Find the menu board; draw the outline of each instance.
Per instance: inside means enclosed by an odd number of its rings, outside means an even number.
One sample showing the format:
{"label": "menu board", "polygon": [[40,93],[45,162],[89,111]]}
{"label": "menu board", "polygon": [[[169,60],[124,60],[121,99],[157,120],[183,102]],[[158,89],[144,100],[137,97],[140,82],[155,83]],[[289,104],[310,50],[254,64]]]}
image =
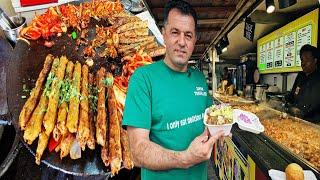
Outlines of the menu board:
{"label": "menu board", "polygon": [[295,55],[296,51],[295,50],[296,42],[295,38],[296,36],[296,32],[292,32],[286,35],[285,36],[284,56],[284,67],[293,67],[295,64]]}
{"label": "menu board", "polygon": [[316,9],[290,23],[275,31],[259,39],[257,43],[257,58],[258,60],[257,65],[260,73],[263,74],[272,73],[295,72],[301,71],[301,62],[299,53],[302,46],[306,44],[310,44],[316,47],[318,39],[318,25],[319,9]]}
{"label": "menu board", "polygon": [[277,39],[273,42],[275,42],[274,47],[274,68],[281,68],[283,67],[283,63],[284,49],[284,37],[281,37]]}
{"label": "menu board", "polygon": [[273,59],[274,45],[274,41],[271,41],[267,43],[266,56],[266,69],[272,69],[273,67]]}
{"label": "menu board", "polygon": [[312,43],[311,39],[312,33],[311,35],[312,29],[312,25],[308,25],[302,28],[297,31],[297,47],[296,52],[297,50],[296,55],[297,55],[296,58],[296,65],[301,66],[301,62],[300,58],[297,57],[300,57],[300,50],[302,46],[306,44],[310,44]]}
{"label": "menu board", "polygon": [[266,44],[263,44],[260,49],[261,64],[265,64],[266,62],[265,63],[266,55]]}

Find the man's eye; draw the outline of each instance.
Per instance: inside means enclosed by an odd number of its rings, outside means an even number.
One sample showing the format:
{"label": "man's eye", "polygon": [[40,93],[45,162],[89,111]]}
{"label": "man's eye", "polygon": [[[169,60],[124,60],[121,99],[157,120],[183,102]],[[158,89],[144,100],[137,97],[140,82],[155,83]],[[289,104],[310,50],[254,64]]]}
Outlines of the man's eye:
{"label": "man's eye", "polygon": [[178,35],[178,33],[179,32],[175,31],[170,32],[174,35]]}
{"label": "man's eye", "polygon": [[190,35],[186,35],[186,38],[189,40],[193,39],[192,38],[192,36]]}

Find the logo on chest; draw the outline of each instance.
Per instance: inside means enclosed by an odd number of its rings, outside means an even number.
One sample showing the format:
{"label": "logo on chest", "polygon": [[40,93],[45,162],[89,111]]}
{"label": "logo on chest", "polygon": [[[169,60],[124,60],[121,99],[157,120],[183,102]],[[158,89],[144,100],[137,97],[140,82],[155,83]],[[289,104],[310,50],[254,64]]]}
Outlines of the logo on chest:
{"label": "logo on chest", "polygon": [[203,90],[205,89],[202,87],[196,87],[195,91],[194,92],[195,96],[207,96],[207,92]]}

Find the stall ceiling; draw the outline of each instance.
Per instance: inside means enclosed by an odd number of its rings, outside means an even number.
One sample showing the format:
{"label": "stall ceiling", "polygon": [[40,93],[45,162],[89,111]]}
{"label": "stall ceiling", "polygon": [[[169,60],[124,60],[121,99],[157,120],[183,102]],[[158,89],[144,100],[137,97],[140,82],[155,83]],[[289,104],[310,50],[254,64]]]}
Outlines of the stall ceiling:
{"label": "stall ceiling", "polygon": [[[196,60],[200,58],[203,54],[210,43],[218,34],[221,29],[226,22],[230,15],[235,11],[240,0],[187,0],[194,8],[196,10],[198,17],[198,32],[199,30],[197,42],[191,60]],[[169,0],[144,0],[149,9],[154,17],[160,29],[163,24],[163,10],[164,6]]]}
{"label": "stall ceiling", "polygon": [[239,21],[239,23],[233,30],[228,33],[228,37],[230,44],[227,51],[219,56],[223,59],[227,60],[231,60],[239,59],[241,55],[251,52],[256,52],[256,48],[257,40],[258,39],[289,22],[300,16],[313,8],[319,6],[319,0],[297,0],[296,4],[290,7],[283,9],[279,9],[278,4],[278,0],[275,1],[276,8],[275,12],[271,14],[267,14],[265,11],[266,7],[265,6],[265,2],[263,1],[250,16],[256,24],[255,28],[254,41],[252,42],[243,37],[244,29],[244,22]]}

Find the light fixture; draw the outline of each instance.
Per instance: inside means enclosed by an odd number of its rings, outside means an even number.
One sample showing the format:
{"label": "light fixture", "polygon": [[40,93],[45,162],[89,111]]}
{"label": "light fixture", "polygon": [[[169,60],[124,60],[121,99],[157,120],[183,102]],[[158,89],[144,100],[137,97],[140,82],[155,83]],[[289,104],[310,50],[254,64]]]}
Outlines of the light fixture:
{"label": "light fixture", "polygon": [[223,53],[227,51],[227,46],[229,45],[229,41],[227,36],[225,36],[221,39],[220,44],[222,50],[222,54]]}
{"label": "light fixture", "polygon": [[226,52],[227,51],[227,47],[225,47],[222,49],[222,53]]}
{"label": "light fixture", "polygon": [[279,8],[281,9],[286,8],[293,5],[297,3],[297,1],[295,0],[279,0]]}
{"label": "light fixture", "polygon": [[269,14],[274,12],[275,10],[275,5],[274,0],[265,0],[266,6],[266,10],[268,14],[269,12]]}

